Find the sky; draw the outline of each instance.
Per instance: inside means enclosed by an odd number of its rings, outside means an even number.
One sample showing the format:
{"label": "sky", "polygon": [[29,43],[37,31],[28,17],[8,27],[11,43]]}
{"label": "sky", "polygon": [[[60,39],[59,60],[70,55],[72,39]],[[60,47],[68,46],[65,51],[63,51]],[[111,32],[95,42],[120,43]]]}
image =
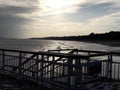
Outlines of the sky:
{"label": "sky", "polygon": [[39,37],[58,36],[68,36],[83,35],[87,35],[93,32],[96,33],[103,33],[111,31],[120,31],[120,0],[0,0],[0,38],[28,38]]}

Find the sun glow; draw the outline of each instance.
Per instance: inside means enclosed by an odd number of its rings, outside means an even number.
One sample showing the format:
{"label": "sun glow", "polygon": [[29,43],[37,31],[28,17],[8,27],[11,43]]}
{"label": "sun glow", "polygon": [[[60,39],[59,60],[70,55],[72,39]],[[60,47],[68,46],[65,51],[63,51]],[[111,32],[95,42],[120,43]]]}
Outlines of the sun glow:
{"label": "sun glow", "polygon": [[50,9],[53,9],[56,10],[54,9],[58,10],[65,7],[67,4],[65,0],[47,0],[44,2],[44,6]]}
{"label": "sun glow", "polygon": [[75,13],[79,8],[79,4],[84,2],[80,0],[39,0],[39,6],[41,9],[41,13],[42,11],[44,15],[51,15],[56,14],[71,13]]}

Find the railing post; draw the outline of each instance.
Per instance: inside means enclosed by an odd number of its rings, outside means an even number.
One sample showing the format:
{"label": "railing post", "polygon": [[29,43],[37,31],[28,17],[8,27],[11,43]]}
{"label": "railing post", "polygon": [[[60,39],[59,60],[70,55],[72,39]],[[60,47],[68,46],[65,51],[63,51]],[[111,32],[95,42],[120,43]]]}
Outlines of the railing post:
{"label": "railing post", "polygon": [[72,60],[72,58],[68,58],[67,64],[68,70],[68,72],[67,82],[68,86],[68,90],[71,88],[71,77],[73,69]]}
{"label": "railing post", "polygon": [[19,52],[19,59],[18,72],[18,76],[21,76],[22,71],[21,73],[22,69],[22,65],[21,67],[22,59],[22,54],[23,53]]}
{"label": "railing post", "polygon": [[42,55],[41,58],[40,71],[40,73],[41,85],[43,81],[43,67],[44,59],[44,55]]}
{"label": "railing post", "polygon": [[35,61],[36,65],[36,72],[35,70],[36,74],[36,82],[38,82],[38,68],[39,60],[38,62],[39,56],[38,54],[36,57],[36,63]]}
{"label": "railing post", "polygon": [[111,52],[108,56],[108,61],[109,59],[108,63],[109,61],[109,69],[108,67],[109,73],[109,78],[112,79],[112,56]]}
{"label": "railing post", "polygon": [[75,68],[75,86],[80,86],[82,79],[82,71],[81,60],[80,59],[76,59],[75,62],[76,67]]}
{"label": "railing post", "polygon": [[[90,60],[90,56],[87,60],[87,63],[86,70],[87,68],[86,72],[87,70],[86,74],[89,74],[89,68],[88,70]],[[88,56],[92,55],[90,54],[92,53],[88,52]]]}
{"label": "railing post", "polygon": [[[110,78],[110,72],[109,74],[110,68],[110,54],[108,54],[108,59],[106,63],[106,71],[104,71],[106,76],[104,77],[109,78]],[[103,74],[104,76],[104,73]]]}
{"label": "railing post", "polygon": [[55,71],[54,73],[55,64],[54,66],[55,57],[53,55],[53,60],[52,71],[52,76],[51,77],[54,82],[54,75]]}
{"label": "railing post", "polygon": [[2,51],[2,72],[4,72],[5,60],[5,51]]}

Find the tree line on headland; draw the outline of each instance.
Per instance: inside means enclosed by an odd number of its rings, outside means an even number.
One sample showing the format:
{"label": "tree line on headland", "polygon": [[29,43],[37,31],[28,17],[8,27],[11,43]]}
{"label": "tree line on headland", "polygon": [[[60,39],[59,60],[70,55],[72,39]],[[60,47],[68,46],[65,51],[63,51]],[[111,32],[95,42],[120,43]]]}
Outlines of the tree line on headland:
{"label": "tree line on headland", "polygon": [[97,34],[93,33],[88,34],[90,35],[76,36],[70,36],[56,37],[51,37],[37,38],[30,38],[33,39],[41,39],[54,40],[67,40],[80,41],[92,41],[103,40],[101,41],[110,40],[120,40],[120,31],[110,31],[112,32],[102,33],[95,33]]}

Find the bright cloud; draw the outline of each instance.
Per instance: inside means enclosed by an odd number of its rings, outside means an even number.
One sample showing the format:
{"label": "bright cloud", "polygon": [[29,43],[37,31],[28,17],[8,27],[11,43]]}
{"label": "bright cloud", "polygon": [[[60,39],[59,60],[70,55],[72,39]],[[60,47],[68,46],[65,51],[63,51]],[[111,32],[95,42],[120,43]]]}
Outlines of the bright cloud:
{"label": "bright cloud", "polygon": [[85,2],[85,0],[39,0],[39,8],[43,9],[41,11],[41,13],[44,15],[58,14],[61,13],[73,13],[77,11],[80,7],[79,5]]}

